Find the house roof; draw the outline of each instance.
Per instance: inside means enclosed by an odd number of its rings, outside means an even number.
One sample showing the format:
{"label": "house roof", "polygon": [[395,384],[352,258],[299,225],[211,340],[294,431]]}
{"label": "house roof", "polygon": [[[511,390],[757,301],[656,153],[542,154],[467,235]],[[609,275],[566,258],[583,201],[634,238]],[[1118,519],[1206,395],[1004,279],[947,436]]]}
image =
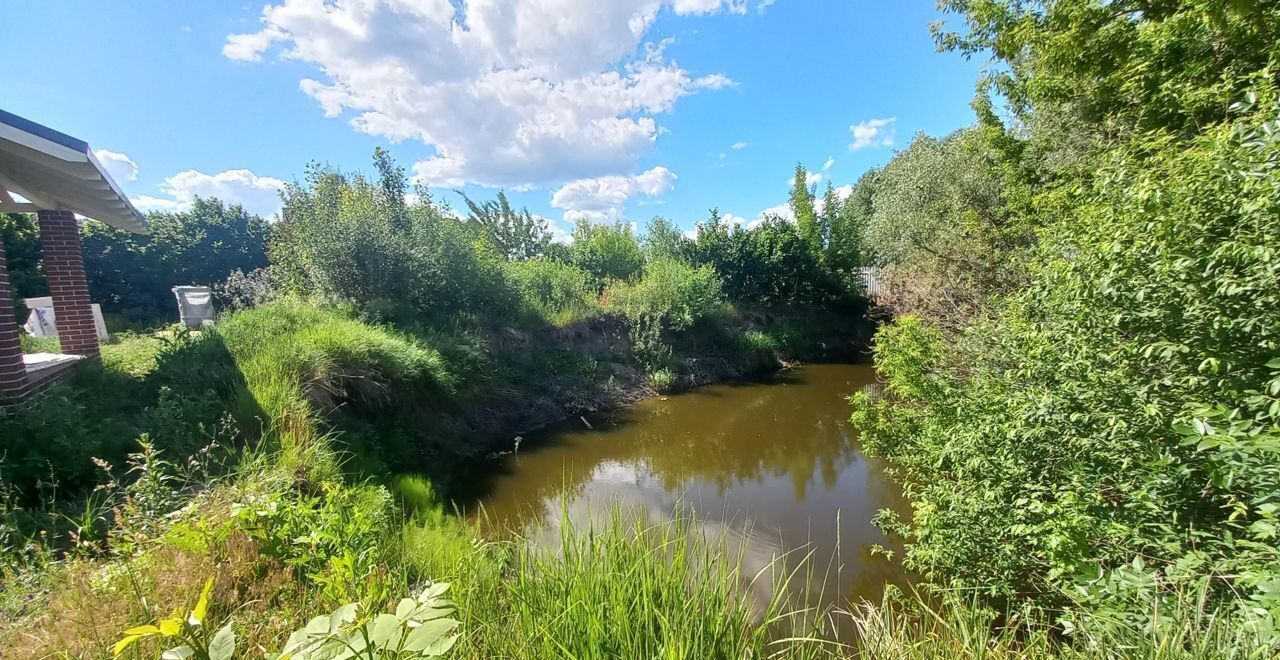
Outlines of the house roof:
{"label": "house roof", "polygon": [[[88,143],[0,109],[0,212],[33,212],[39,210],[66,210],[135,233],[148,233],[145,218],[132,204],[98,161]],[[12,195],[17,195],[28,201],[20,203]]]}

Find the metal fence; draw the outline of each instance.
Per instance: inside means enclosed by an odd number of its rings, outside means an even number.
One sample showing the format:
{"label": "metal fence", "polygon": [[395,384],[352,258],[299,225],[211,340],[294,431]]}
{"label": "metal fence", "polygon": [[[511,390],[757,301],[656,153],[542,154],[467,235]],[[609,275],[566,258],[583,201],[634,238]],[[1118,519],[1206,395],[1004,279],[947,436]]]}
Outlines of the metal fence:
{"label": "metal fence", "polygon": [[867,298],[873,301],[878,300],[886,291],[881,281],[878,269],[874,267],[864,267],[857,267],[857,274],[859,279],[864,287]]}

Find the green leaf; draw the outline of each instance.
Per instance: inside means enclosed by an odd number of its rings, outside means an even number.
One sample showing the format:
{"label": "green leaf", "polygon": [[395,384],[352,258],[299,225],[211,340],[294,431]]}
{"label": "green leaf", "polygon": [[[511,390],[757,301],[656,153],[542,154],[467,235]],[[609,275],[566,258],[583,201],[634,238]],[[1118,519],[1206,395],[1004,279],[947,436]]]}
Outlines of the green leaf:
{"label": "green leaf", "polygon": [[188,617],[188,623],[193,626],[199,626],[204,620],[206,616],[209,603],[209,596],[214,584],[214,580],[211,576],[206,582],[195,606]]}
{"label": "green leaf", "polygon": [[181,632],[182,622],[180,618],[175,617],[173,618],[165,619],[159,622],[159,633],[164,636],[169,637],[178,635]]}
{"label": "green leaf", "polygon": [[378,649],[394,648],[393,641],[398,641],[402,632],[400,620],[395,615],[383,613],[378,615],[368,628],[369,644]]}
{"label": "green leaf", "polygon": [[[122,654],[127,648],[146,635],[138,634],[131,635],[128,635],[117,642],[113,647],[113,655],[118,656]],[[154,626],[146,626],[150,628]]]}
{"label": "green leaf", "polygon": [[164,651],[161,655],[161,660],[186,660],[194,655],[194,650],[190,647],[186,645],[175,647]]}
{"label": "green leaf", "polygon": [[215,634],[209,645],[208,650],[209,660],[230,660],[234,654],[235,646],[235,634],[230,622],[218,630]]}
{"label": "green leaf", "polygon": [[407,638],[403,647],[403,651],[417,652],[425,654],[425,650],[433,647],[446,638],[457,626],[458,622],[452,619],[437,619],[422,624],[413,630]]}

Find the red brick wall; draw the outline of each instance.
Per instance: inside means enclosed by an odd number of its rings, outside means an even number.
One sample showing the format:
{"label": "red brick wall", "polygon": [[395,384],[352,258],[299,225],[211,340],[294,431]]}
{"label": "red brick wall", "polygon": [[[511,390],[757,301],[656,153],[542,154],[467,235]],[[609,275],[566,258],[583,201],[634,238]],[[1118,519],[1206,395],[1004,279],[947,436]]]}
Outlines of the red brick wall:
{"label": "red brick wall", "polygon": [[24,394],[26,387],[26,379],[19,339],[19,331],[12,302],[12,297],[3,239],[0,237],[0,404],[7,398],[18,398]]}
{"label": "red brick wall", "polygon": [[45,270],[54,307],[56,325],[63,353],[98,357],[99,347],[91,308],[77,223],[74,214],[68,211],[42,211],[38,215]]}

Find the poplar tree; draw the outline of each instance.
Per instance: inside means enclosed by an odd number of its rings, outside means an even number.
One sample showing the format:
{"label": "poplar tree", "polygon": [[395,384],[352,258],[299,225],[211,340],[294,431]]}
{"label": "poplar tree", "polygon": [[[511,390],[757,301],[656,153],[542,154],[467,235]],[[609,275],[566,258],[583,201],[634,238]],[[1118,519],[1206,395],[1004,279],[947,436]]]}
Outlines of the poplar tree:
{"label": "poplar tree", "polygon": [[823,245],[822,234],[817,213],[814,204],[814,195],[807,184],[807,173],[802,163],[797,163],[792,191],[789,200],[790,207],[796,219],[798,231],[816,258],[821,258]]}

